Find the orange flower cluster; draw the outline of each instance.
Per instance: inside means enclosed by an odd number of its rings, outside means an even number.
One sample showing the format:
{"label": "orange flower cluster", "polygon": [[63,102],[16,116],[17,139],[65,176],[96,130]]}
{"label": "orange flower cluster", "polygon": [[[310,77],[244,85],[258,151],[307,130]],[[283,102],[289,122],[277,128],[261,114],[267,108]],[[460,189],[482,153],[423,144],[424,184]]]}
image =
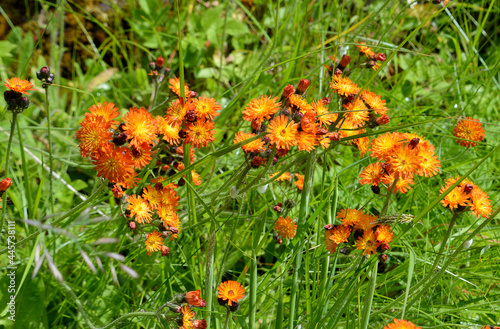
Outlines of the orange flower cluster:
{"label": "orange flower cluster", "polygon": [[[171,233],[170,238],[175,240],[181,227],[177,212],[179,198],[175,189],[186,182],[183,177],[177,184],[171,183],[164,186],[165,177],[185,169],[183,162],[184,153],[183,145],[190,145],[190,159],[192,164],[195,160],[194,148],[206,147],[214,141],[214,119],[222,108],[213,98],[199,97],[185,85],[185,98],[180,98],[180,81],[176,78],[169,80],[171,90],[179,97],[173,101],[163,115],[153,117],[149,111],[144,108],[131,107],[124,116],[121,123],[115,119],[119,116],[119,109],[112,102],[104,102],[91,106],[80,124],[81,128],[76,132],[81,155],[91,158],[98,175],[114,184],[112,191],[115,197],[119,199],[125,196],[124,190],[133,188],[140,180],[139,171],[146,167],[157,172],[158,176],[139,193],[127,196],[127,215],[135,221],[128,224],[131,229],[135,228],[136,223],[147,224],[157,220],[163,224],[163,232],[153,232],[148,235],[145,245],[149,255],[156,251],[161,251],[163,255],[168,255],[169,249],[164,245],[163,238]],[[193,183],[198,185],[202,183],[198,174],[193,169],[192,173]]]}
{"label": "orange flower cluster", "polygon": [[422,137],[416,134],[410,133],[402,133],[394,132],[384,134],[371,141],[370,146],[371,153],[370,156],[378,159],[377,163],[369,164],[359,176],[361,184],[371,184],[374,191],[379,191],[378,187],[381,182],[390,187],[397,178],[395,189],[401,193],[406,193],[414,183],[413,179],[414,175],[429,177],[436,175],[440,167],[440,162],[435,153],[435,147]]}
{"label": "orange flower cluster", "polygon": [[378,252],[386,251],[390,248],[389,244],[393,238],[393,233],[391,229],[388,225],[376,225],[377,216],[366,214],[360,210],[347,208],[338,212],[337,216],[340,220],[342,224],[334,225],[330,224],[325,226],[325,245],[328,251],[333,254],[338,246],[345,243],[345,247],[341,249],[341,253],[348,254],[355,247],[360,250],[363,250],[363,255],[369,256]]}
{"label": "orange flower cluster", "polygon": [[474,147],[479,144],[474,142],[480,142],[484,140],[485,135],[485,131],[482,124],[480,123],[478,119],[474,119],[469,117],[459,120],[454,128],[453,135],[458,138],[463,138],[456,140],[459,145],[466,147]]}
{"label": "orange flower cluster", "polygon": [[194,319],[195,315],[195,313],[191,310],[189,305],[184,305],[181,310],[182,312],[182,325],[179,329],[203,329],[207,328],[207,325],[206,320],[196,320]]}
{"label": "orange flower cluster", "polygon": [[[446,207],[459,212],[467,211],[465,210],[470,209],[477,218],[482,217],[488,218],[492,211],[491,203],[487,194],[477,185],[467,178],[466,178],[441,200],[441,204]],[[444,193],[448,188],[458,181],[460,177],[446,179],[444,186],[440,189],[440,193]]]}
{"label": "orange flower cluster", "polygon": [[421,329],[421,327],[417,327],[416,325],[409,321],[405,320],[394,319],[393,323],[390,323],[385,326],[384,325],[384,329]]}
{"label": "orange flower cluster", "polygon": [[277,221],[276,222],[274,227],[278,235],[285,239],[291,239],[296,235],[297,225],[293,218],[286,216],[286,218],[284,217],[279,217]]}

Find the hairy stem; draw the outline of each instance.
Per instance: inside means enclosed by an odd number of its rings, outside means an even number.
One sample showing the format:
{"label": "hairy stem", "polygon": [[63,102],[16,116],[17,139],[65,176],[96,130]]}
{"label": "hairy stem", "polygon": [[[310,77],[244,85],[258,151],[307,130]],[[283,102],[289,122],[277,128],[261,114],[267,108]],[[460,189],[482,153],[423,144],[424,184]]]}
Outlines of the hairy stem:
{"label": "hairy stem", "polygon": [[[5,167],[5,177],[7,177],[9,173],[10,156],[10,152],[16,123],[17,117],[17,112],[12,110],[13,116],[11,124],[11,127],[7,149]],[[1,234],[3,227],[4,219],[6,218],[7,206],[7,195],[5,195],[5,196],[2,202],[3,202],[2,208],[2,216],[0,220],[0,234]]]}

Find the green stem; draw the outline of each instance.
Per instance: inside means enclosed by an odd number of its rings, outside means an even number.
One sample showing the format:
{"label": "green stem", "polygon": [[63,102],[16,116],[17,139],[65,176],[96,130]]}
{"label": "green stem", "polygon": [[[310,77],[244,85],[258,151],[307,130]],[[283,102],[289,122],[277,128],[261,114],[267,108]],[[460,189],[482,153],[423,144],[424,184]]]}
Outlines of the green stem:
{"label": "green stem", "polygon": [[[299,220],[298,227],[300,227],[306,220],[308,208],[315,163],[316,157],[316,149],[308,156],[304,181],[304,186],[302,193],[301,202],[299,212]],[[301,242],[298,247],[299,249],[296,256],[295,265],[293,270],[292,287],[290,302],[289,329],[294,329],[294,324],[296,311],[298,290],[298,281],[302,258],[302,253],[304,242]]]}
{"label": "green stem", "polygon": [[399,177],[395,179],[393,183],[388,189],[387,194],[382,211],[381,211],[379,216],[384,216],[386,213],[387,212],[390,201],[390,199],[396,187],[396,185],[399,179]]}
{"label": "green stem", "polygon": [[49,90],[48,86],[46,86],[45,91],[45,99],[47,115],[48,133],[49,155],[49,187],[51,210],[53,214],[54,212],[54,204],[53,183],[53,166],[52,143],[51,126],[50,111],[50,107],[48,91]]}
{"label": "green stem", "polygon": [[231,315],[231,312],[228,307],[227,311],[224,327],[226,329],[228,329],[229,325],[229,323]]}
{"label": "green stem", "polygon": [[[6,178],[9,174],[10,154],[10,152],[13,138],[17,117],[17,112],[12,110],[13,116],[11,124],[11,127],[7,149],[5,167],[5,176]],[[5,196],[2,202],[3,202],[2,216],[0,220],[0,234],[1,234],[3,227],[4,219],[6,218],[7,206],[7,195],[5,195]]]}
{"label": "green stem", "polygon": [[210,328],[211,320],[213,305],[213,291],[214,269],[214,251],[217,243],[216,236],[216,226],[212,221],[210,232],[210,238],[209,243],[207,249],[207,253],[205,281],[205,288],[206,308],[206,312],[208,315],[206,319],[207,323],[207,328]]}
{"label": "green stem", "polygon": [[361,329],[365,329],[368,328],[368,324],[369,322],[372,303],[376,285],[378,268],[378,259],[374,265],[371,274],[369,285],[369,290],[366,296],[365,297],[364,306],[362,316]]}
{"label": "green stem", "polygon": [[[255,329],[256,318],[257,298],[257,264],[256,243],[252,249],[252,258],[250,266],[250,288],[249,319],[249,329]],[[259,239],[255,237],[255,239]]]}

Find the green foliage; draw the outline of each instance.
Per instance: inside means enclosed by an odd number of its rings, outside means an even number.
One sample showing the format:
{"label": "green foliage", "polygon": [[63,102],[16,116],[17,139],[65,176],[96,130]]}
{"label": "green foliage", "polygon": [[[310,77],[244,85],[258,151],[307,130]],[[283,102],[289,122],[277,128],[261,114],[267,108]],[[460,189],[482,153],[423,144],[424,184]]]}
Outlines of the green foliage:
{"label": "green foliage", "polygon": [[[5,26],[16,25],[0,43],[0,75],[3,81],[15,76],[31,80],[37,90],[31,92],[29,108],[17,116],[8,172],[0,175],[12,178],[12,186],[1,198],[10,200],[0,236],[2,273],[8,271],[6,220],[16,220],[16,328],[178,328],[167,308],[159,309],[178,293],[200,289],[208,306],[196,310],[197,317],[206,319],[212,328],[225,328],[226,310],[217,303],[217,287],[221,281],[236,280],[245,286],[246,295],[227,325],[239,328],[382,328],[394,318],[404,318],[424,328],[480,328],[486,324],[500,324],[499,218],[478,219],[467,211],[449,231],[451,214],[437,202],[445,179],[470,173],[470,178],[489,194],[494,210],[499,206],[500,195],[498,139],[500,111],[499,82],[500,54],[498,28],[500,9],[497,1],[454,1],[446,9],[432,2],[362,1],[228,1],[214,2],[180,1],[141,0],[121,2],[23,2],[30,21],[15,21],[15,7],[1,4]],[[366,133],[372,139],[386,129],[421,134],[434,145],[441,162],[441,172],[432,178],[416,177],[412,191],[392,197],[388,213],[419,216],[413,223],[391,223],[397,238],[391,246],[385,272],[377,275],[377,257],[365,258],[356,250],[349,255],[329,254],[324,245],[324,225],[338,222],[336,215],[340,209],[355,208],[373,212],[382,210],[385,201],[359,182],[359,174],[373,158],[360,158],[359,150],[347,144],[283,159],[276,168],[244,169],[246,158],[233,141],[236,132],[249,130],[240,113],[250,100],[261,95],[280,96],[285,86],[309,78],[308,100],[323,98],[329,93],[328,56],[340,58],[344,50],[356,61],[361,40],[389,58],[378,72],[353,68],[351,78],[386,99],[392,122]],[[128,220],[105,185],[98,179],[90,160],[81,157],[74,134],[91,104],[106,101],[116,103],[122,116],[130,106],[149,107],[153,90],[148,64],[161,55],[176,78],[183,69],[183,78],[191,90],[217,99],[223,109],[216,121],[216,144],[196,151],[197,162],[170,180],[175,182],[194,168],[204,181],[199,188],[190,181],[180,190],[182,230],[178,239],[169,244],[170,256],[148,255],[144,246],[145,233],[134,234],[127,226]],[[466,149],[456,143],[452,130],[461,115],[478,119],[485,125],[486,139],[474,148]],[[273,228],[277,215],[271,207],[290,198],[296,205],[290,212],[298,221],[297,236],[277,245]],[[2,98],[0,102],[0,168],[4,169],[12,116]],[[276,170],[311,174],[301,194],[292,183],[271,182],[267,177]],[[56,75],[55,85],[49,88],[50,123],[41,84],[34,73],[47,64]],[[0,304],[6,306],[8,277],[0,278]],[[157,100],[172,97],[166,81],[158,91]],[[2,306],[0,324],[8,329],[11,325]],[[230,197],[230,186],[238,186],[237,198]],[[471,248],[463,248],[464,241],[474,238]],[[256,188],[268,184],[267,192],[261,194]],[[140,193],[144,183],[128,193]],[[54,157],[50,178],[49,156]]]}

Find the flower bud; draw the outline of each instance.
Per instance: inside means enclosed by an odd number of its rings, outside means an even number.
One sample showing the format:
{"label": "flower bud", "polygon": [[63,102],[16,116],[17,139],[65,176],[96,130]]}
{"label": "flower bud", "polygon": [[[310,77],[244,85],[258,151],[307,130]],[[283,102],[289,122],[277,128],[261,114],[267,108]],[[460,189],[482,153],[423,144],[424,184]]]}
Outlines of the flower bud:
{"label": "flower bud", "polygon": [[187,137],[187,132],[183,130],[180,130],[178,135],[179,135],[180,138],[183,139]]}
{"label": "flower bud", "polygon": [[276,239],[275,240],[277,244],[282,244],[283,242],[282,238],[280,236],[276,236]]}
{"label": "flower bud", "polygon": [[410,145],[412,149],[416,147],[419,144],[420,140],[419,138],[414,138],[410,141]]}
{"label": "flower bud", "polygon": [[357,240],[358,238],[363,236],[364,232],[364,230],[362,229],[356,229],[354,232],[354,239]]}
{"label": "flower bud", "polygon": [[165,61],[163,57],[161,56],[159,56],[156,60],[156,62],[155,63],[158,68],[161,68],[163,65]]}
{"label": "flower bud", "polygon": [[374,194],[379,194],[380,192],[380,187],[377,185],[373,185],[372,184],[371,189]]}
{"label": "flower bud", "polygon": [[351,249],[347,247],[346,247],[339,249],[339,251],[341,254],[348,255],[351,253]]}
{"label": "flower bud", "polygon": [[280,211],[281,213],[281,207],[277,205],[273,207],[273,210],[279,213]]}
{"label": "flower bud", "polygon": [[127,141],[128,137],[127,133],[123,132],[120,132],[113,135],[112,141],[115,145],[120,146],[124,145]]}
{"label": "flower bud", "polygon": [[331,230],[336,226],[332,224],[328,224],[324,226],[324,229],[327,230]]}
{"label": "flower bud", "polygon": [[129,221],[128,225],[130,230],[135,230],[136,228],[136,222],[134,221]]}
{"label": "flower bud", "polygon": [[473,185],[471,184],[465,184],[464,188],[464,192],[467,194],[470,194],[471,193],[473,189]]}
{"label": "flower bud", "polygon": [[251,124],[252,128],[252,129],[254,132],[258,132],[261,128],[262,126],[261,122],[257,120],[253,120]]}
{"label": "flower bud", "polygon": [[281,98],[282,101],[289,98],[289,96],[295,92],[295,88],[292,85],[287,85],[284,89]]}
{"label": "flower bud", "polygon": [[177,184],[179,186],[184,186],[185,184],[185,180],[184,178],[180,178]]}
{"label": "flower bud", "polygon": [[324,128],[319,128],[316,133],[317,136],[322,136],[327,134],[328,132],[329,131]]}
{"label": "flower bud", "polygon": [[385,251],[390,249],[390,245],[387,243],[385,243],[381,245],[383,251],[384,249]]}
{"label": "flower bud", "polygon": [[42,82],[42,86],[43,88],[47,88],[49,85],[53,83],[54,78],[54,74],[50,72],[50,71],[49,67],[45,66],[38,71],[36,73],[37,78]]}
{"label": "flower bud", "polygon": [[337,132],[333,132],[331,133],[330,133],[329,137],[331,141],[340,141],[340,134]]}
{"label": "flower bud", "polygon": [[298,86],[297,91],[298,94],[302,94],[308,89],[310,82],[309,80],[305,79],[301,79]]}
{"label": "flower bud", "polygon": [[197,119],[197,115],[195,110],[188,110],[185,115],[186,120],[190,122],[195,122]]}
{"label": "flower bud", "polygon": [[285,108],[281,113],[281,114],[286,116],[290,116],[291,113],[290,112],[288,108]]}
{"label": "flower bud", "polygon": [[386,114],[385,114],[381,116],[376,119],[377,124],[380,125],[385,125],[389,123],[390,121],[390,117]]}
{"label": "flower bud", "polygon": [[237,311],[239,307],[239,303],[237,302],[232,302],[232,305],[229,306],[229,308],[231,312],[235,312]]}
{"label": "flower bud", "polygon": [[168,228],[172,234],[178,234],[179,232],[178,228],[171,226]]}
{"label": "flower bud", "polygon": [[18,92],[11,90],[6,90],[4,93],[4,98],[6,102],[9,107],[17,107],[18,100],[22,97],[22,94]]}
{"label": "flower bud", "polygon": [[326,97],[323,98],[322,101],[323,104],[326,105],[330,104],[331,102],[330,98],[326,96]]}
{"label": "flower bud", "polygon": [[194,320],[192,323],[195,329],[206,329],[207,327],[207,325],[206,320],[202,319],[203,320]]}
{"label": "flower bud", "polygon": [[226,299],[225,301],[224,299],[219,297],[218,300],[219,305],[224,306],[228,304],[228,300]]}
{"label": "flower bud", "polygon": [[288,154],[289,150],[288,149],[284,149],[278,148],[276,151],[276,156],[281,157],[282,157]]}
{"label": "flower bud", "polygon": [[375,59],[378,61],[384,62],[386,59],[386,55],[383,53],[378,53],[377,55],[376,53]]}
{"label": "flower bud", "polygon": [[162,256],[168,256],[170,252],[170,248],[164,245],[161,248],[161,252]]}
{"label": "flower bud", "polygon": [[197,291],[193,291],[187,292],[185,298],[187,303],[190,305],[197,307],[204,307],[206,306],[206,302],[200,298],[200,290],[195,290]]}
{"label": "flower bud", "polygon": [[5,178],[1,181],[0,182],[0,192],[4,192],[5,191],[11,186],[12,182],[10,178]]}
{"label": "flower bud", "polygon": [[336,69],[341,70],[339,71],[344,71],[344,70],[350,62],[351,61],[350,57],[344,54],[341,59],[340,63],[337,65]]}
{"label": "flower bud", "polygon": [[379,257],[379,259],[383,262],[387,261],[388,257],[388,255],[386,254],[381,254]]}

